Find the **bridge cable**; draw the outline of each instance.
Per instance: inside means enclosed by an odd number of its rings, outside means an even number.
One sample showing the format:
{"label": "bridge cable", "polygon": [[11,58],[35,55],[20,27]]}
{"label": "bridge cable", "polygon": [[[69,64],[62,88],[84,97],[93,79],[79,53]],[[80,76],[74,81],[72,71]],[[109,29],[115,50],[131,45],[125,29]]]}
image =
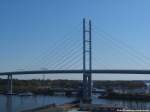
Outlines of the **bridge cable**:
{"label": "bridge cable", "polygon": [[[50,53],[49,51],[48,53],[52,55],[53,54],[54,55],[55,54],[57,50],[55,49],[60,48],[58,46],[66,45],[70,45],[65,42],[69,42],[69,44],[71,40],[70,36],[66,35],[60,40],[62,41],[56,41],[56,43],[55,43],[53,48],[50,49],[52,49]],[[47,63],[46,57],[43,57],[42,62],[45,62],[43,60],[45,59]],[[74,29],[73,31],[75,31]],[[42,54],[44,54],[43,52]],[[47,56],[49,56],[48,54]],[[47,51],[48,51],[48,50],[47,49]],[[46,53],[47,53],[48,52],[46,52]],[[55,53],[54,54],[54,52],[55,52]],[[39,62],[39,61],[38,60],[38,62]]]}
{"label": "bridge cable", "polygon": [[[119,51],[120,53],[124,53],[121,47],[119,46],[115,43],[113,45],[112,43],[110,44],[114,46],[112,47],[116,47],[117,49],[121,49]],[[135,55],[134,58],[132,61],[133,61],[139,65],[140,64],[141,66],[141,61],[139,64],[139,62],[135,60]],[[102,35],[100,36],[103,37],[98,39],[106,39],[108,38],[106,38]],[[128,56],[132,56],[134,55],[130,55],[130,51],[128,54]],[[129,61],[130,63],[132,62],[130,61]],[[108,39],[107,41],[108,44]],[[128,52],[127,50],[126,52]],[[126,60],[126,62],[127,62],[127,61]],[[129,64],[129,63],[128,62],[128,64]]]}
{"label": "bridge cable", "polygon": [[[142,58],[138,56],[140,55],[136,55],[137,53],[136,51],[136,54],[132,54],[134,53],[128,50],[131,50],[129,49],[125,49],[129,54],[141,60],[142,60],[142,63],[144,61],[145,62],[145,60],[141,59]],[[122,46],[121,47],[119,43],[119,46],[118,43],[116,44],[116,39],[115,41],[113,38],[109,38],[105,36],[106,38],[110,40],[114,43],[115,43],[116,46],[117,45],[120,49]],[[146,62],[148,65],[149,63]],[[99,34],[101,34],[100,32]],[[118,42],[120,43],[122,42]],[[96,32],[97,32],[97,31],[96,30]],[[112,37],[112,36],[111,35],[111,37]],[[123,44],[123,45],[124,45],[125,44]],[[145,56],[144,55],[144,57],[145,57]],[[121,45],[122,45],[122,44],[121,44]]]}

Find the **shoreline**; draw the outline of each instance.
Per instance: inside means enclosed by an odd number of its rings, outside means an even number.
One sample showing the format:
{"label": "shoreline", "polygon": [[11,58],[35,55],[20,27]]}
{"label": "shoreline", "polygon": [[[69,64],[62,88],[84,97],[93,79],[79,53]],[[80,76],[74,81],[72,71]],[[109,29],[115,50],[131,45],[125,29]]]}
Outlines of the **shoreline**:
{"label": "shoreline", "polygon": [[97,97],[100,99],[101,98],[102,99],[106,99],[119,100],[128,100],[132,101],[130,100],[141,101],[150,101],[150,95],[148,94],[127,94],[113,93],[109,93],[109,94],[102,96]]}
{"label": "shoreline", "polygon": [[52,104],[40,107],[34,108],[35,109],[30,109],[22,111],[20,112],[69,112],[73,110],[75,110],[72,112],[76,112],[80,111],[83,112],[81,111],[87,112],[91,112],[95,111],[93,112],[102,111],[117,112],[117,110],[121,110],[125,109],[122,107],[118,107],[109,105],[97,104],[83,104],[77,103],[73,104],[71,103],[67,103],[69,104],[64,104],[60,105]]}
{"label": "shoreline", "polygon": [[61,112],[65,111],[68,111],[74,109],[78,109],[79,108],[79,104],[66,104],[58,105],[54,104],[51,104],[44,106],[31,109],[20,111],[23,112],[46,112],[53,111],[51,112],[59,111],[63,111]]}

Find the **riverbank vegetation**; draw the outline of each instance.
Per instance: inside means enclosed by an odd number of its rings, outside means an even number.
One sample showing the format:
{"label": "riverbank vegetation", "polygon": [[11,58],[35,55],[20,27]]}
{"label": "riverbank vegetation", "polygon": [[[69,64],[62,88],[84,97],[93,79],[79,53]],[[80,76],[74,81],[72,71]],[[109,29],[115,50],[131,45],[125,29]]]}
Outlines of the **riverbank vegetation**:
{"label": "riverbank vegetation", "polygon": [[[13,82],[13,87],[14,91],[35,91],[40,88],[59,88],[74,89],[81,88],[82,86],[82,81],[80,80],[42,80],[38,79],[28,80],[22,80],[14,79]],[[97,80],[93,81],[93,87],[99,89],[117,88],[122,88],[122,89],[126,88],[131,89],[143,88],[146,87],[145,83],[142,81],[102,81]],[[7,79],[0,79],[0,91],[6,91],[7,85]]]}

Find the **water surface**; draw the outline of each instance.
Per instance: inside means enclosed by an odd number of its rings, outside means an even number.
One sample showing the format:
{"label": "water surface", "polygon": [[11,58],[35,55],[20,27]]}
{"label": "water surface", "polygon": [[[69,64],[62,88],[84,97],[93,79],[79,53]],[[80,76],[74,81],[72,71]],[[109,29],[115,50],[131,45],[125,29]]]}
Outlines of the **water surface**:
{"label": "water surface", "polygon": [[[23,97],[15,95],[11,97],[12,96],[0,95],[0,112],[20,112],[20,111],[34,108],[43,106],[54,103],[57,104],[62,104],[70,102],[74,100],[76,99],[74,98],[62,96],[46,96],[42,95],[34,96],[25,96]],[[102,99],[98,99],[96,94],[94,97],[93,95],[93,99],[92,103],[95,104],[109,104],[109,105],[125,107],[129,109],[149,109],[150,111],[150,101],[148,102],[140,101],[136,101],[120,100],[116,100]],[[71,110],[74,112],[76,110]]]}
{"label": "water surface", "polygon": [[73,98],[62,96],[43,96],[45,95],[41,96],[42,95],[34,96],[18,96],[16,95],[12,96],[0,95],[0,112],[19,112],[23,110],[30,109],[43,106],[46,105],[54,103],[57,104],[62,104],[73,101],[75,99]]}

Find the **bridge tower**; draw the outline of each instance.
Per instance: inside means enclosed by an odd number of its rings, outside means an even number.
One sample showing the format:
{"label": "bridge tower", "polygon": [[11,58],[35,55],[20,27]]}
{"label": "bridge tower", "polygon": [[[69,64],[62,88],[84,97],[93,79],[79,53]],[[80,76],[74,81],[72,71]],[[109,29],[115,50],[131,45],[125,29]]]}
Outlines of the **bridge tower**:
{"label": "bridge tower", "polygon": [[91,31],[91,20],[85,21],[87,20],[83,19],[83,93],[82,102],[85,103],[89,103],[91,102],[92,88],[92,71],[91,73],[92,67],[92,46]]}

